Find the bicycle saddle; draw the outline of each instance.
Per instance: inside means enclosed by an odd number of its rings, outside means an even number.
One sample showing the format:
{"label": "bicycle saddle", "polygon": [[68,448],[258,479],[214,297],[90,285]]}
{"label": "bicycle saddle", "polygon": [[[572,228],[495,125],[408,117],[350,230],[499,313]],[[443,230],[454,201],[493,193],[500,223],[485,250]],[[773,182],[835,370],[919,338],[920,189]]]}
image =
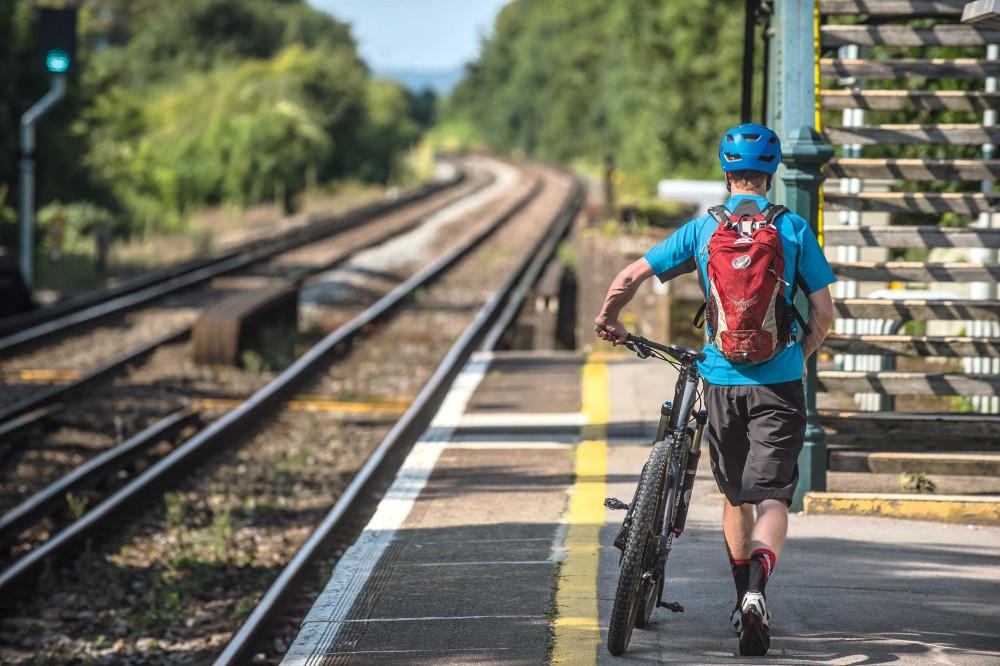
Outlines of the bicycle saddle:
{"label": "bicycle saddle", "polygon": [[679,360],[685,355],[689,356],[699,361],[704,361],[706,357],[705,353],[699,350],[678,345],[669,345],[667,348],[670,354]]}

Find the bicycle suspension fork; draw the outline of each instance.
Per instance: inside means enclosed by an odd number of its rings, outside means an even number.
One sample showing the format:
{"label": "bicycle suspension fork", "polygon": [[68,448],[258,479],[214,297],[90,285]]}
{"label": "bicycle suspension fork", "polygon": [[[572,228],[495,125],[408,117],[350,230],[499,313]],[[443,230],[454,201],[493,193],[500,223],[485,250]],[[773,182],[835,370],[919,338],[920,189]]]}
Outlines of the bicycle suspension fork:
{"label": "bicycle suspension fork", "polygon": [[693,491],[693,487],[701,453],[701,446],[704,428],[707,421],[707,414],[706,410],[701,410],[694,415],[696,423],[680,485],[680,505],[678,509],[673,528],[674,534],[679,536],[684,529]]}

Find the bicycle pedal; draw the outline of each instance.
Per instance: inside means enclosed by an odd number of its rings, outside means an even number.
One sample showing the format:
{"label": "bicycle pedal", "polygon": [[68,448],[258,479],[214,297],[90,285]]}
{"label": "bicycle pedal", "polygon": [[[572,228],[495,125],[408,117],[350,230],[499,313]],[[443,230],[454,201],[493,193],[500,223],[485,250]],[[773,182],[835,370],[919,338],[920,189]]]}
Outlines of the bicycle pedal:
{"label": "bicycle pedal", "polygon": [[604,501],[604,506],[612,510],[629,510],[629,504],[625,503],[620,500],[616,498],[606,498]]}
{"label": "bicycle pedal", "polygon": [[680,604],[676,602],[668,602],[658,601],[656,607],[665,608],[675,613],[680,612],[684,612],[684,607]]}

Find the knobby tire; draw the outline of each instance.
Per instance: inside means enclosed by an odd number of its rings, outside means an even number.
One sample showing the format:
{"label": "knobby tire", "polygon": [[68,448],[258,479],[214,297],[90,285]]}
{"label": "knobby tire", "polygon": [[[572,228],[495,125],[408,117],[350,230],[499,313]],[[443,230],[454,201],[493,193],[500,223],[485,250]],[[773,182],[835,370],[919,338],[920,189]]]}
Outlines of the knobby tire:
{"label": "knobby tire", "polygon": [[649,461],[641,478],[636,504],[628,534],[608,631],[607,650],[616,657],[624,653],[628,646],[641,604],[639,598],[645,559],[650,551],[649,542],[653,542],[652,553],[656,550],[656,535],[659,526],[655,524],[669,457],[670,445],[664,442],[659,442],[654,445]]}

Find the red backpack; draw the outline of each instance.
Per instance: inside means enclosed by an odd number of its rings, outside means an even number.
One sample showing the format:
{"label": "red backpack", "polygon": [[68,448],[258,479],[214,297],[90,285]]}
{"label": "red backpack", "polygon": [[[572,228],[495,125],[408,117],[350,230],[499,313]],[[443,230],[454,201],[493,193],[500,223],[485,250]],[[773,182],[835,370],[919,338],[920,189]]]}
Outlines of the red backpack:
{"label": "red backpack", "polygon": [[[788,210],[785,206],[769,204],[764,210],[754,214],[732,214],[722,205],[710,208],[708,212],[717,220],[719,226],[708,241],[708,279],[706,304],[711,335],[710,341],[730,363],[761,362],[773,358],[790,342],[792,320],[798,321],[808,336],[809,328],[794,306],[787,303],[794,300],[798,279],[796,270],[796,284],[790,285],[783,280],[785,267],[782,239],[773,221]],[[743,213],[745,208],[741,205],[737,210]]]}

